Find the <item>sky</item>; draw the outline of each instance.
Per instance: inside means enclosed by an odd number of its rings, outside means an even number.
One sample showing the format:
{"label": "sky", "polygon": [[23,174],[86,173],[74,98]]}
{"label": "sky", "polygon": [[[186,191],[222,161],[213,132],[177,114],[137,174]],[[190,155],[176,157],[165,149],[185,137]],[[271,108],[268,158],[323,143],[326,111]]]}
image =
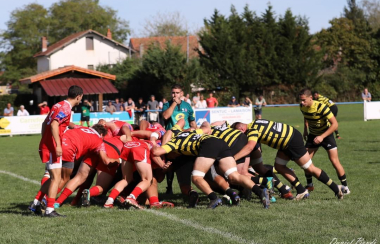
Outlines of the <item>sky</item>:
{"label": "sky", "polygon": [[[307,17],[309,22],[310,33],[314,34],[324,28],[328,28],[331,19],[341,16],[344,8],[347,4],[347,0],[245,0],[151,0],[141,0],[137,1],[123,0],[99,0],[100,5],[104,6],[108,6],[118,11],[118,16],[123,19],[128,21],[132,32],[131,37],[136,36],[140,36],[145,22],[159,13],[163,14],[177,12],[185,19],[188,24],[190,31],[199,30],[203,25],[203,20],[211,17],[216,8],[222,14],[228,16],[230,13],[231,4],[235,6],[236,9],[240,14],[243,10],[244,6],[248,4],[250,10],[255,12],[260,16],[265,10],[270,2],[276,15],[283,15],[287,9],[290,9],[294,15],[299,15]],[[10,17],[10,13],[14,10],[30,3],[37,3],[42,5],[48,9],[55,0],[15,0],[9,1],[5,0],[1,0],[0,17],[0,32],[7,28],[6,23]]]}

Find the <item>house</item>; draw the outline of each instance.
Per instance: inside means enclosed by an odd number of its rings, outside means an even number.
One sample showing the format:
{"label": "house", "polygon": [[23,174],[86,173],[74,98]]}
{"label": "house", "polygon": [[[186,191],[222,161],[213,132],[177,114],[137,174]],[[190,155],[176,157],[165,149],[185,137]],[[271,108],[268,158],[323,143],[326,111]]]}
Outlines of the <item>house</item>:
{"label": "house", "polygon": [[157,37],[135,38],[130,38],[129,46],[132,50],[136,50],[141,58],[145,51],[152,45],[157,45],[162,49],[166,47],[168,41],[173,45],[181,47],[181,52],[185,54],[189,58],[199,57],[197,50],[198,49],[202,51],[202,48],[199,43],[197,36],[175,36],[171,37]]}
{"label": "house", "polygon": [[88,30],[76,33],[69,36],[49,46],[47,45],[48,41],[46,37],[41,37],[41,46],[42,50],[34,55],[37,60],[37,72],[39,73],[71,65],[93,70],[100,64],[106,64],[111,65],[115,64],[119,61],[131,56],[136,51],[125,45],[113,40],[111,31],[108,29],[107,37],[93,30]]}

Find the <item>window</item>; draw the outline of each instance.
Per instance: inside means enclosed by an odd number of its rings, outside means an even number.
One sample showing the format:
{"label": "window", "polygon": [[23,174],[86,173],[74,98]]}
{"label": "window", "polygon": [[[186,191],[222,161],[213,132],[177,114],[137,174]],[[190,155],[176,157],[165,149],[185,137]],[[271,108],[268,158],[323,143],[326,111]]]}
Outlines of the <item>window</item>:
{"label": "window", "polygon": [[88,69],[94,70],[94,65],[88,65]]}
{"label": "window", "polygon": [[94,46],[93,37],[86,37],[86,50],[94,50]]}

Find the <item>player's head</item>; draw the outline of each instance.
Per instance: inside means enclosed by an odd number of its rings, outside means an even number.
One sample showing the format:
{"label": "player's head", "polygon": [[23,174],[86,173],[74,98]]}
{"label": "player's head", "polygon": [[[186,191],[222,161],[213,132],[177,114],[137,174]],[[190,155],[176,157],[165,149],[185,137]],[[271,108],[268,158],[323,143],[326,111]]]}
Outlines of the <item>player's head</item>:
{"label": "player's head", "polygon": [[97,124],[99,124],[103,126],[107,125],[106,124],[106,121],[104,119],[100,119]]}
{"label": "player's head", "polygon": [[205,121],[201,124],[200,129],[202,129],[205,134],[211,134],[212,130],[211,132],[211,126],[208,121]]}
{"label": "player's head", "polygon": [[99,135],[103,136],[103,138],[106,134],[107,136],[107,129],[102,125],[98,123],[98,124],[93,125],[92,128],[99,133]]}
{"label": "player's head", "polygon": [[313,97],[314,99],[318,99],[319,97],[319,92],[318,91],[314,91],[313,93]]}
{"label": "player's head", "polygon": [[238,130],[239,130],[244,133],[245,133],[247,129],[247,125],[243,123],[239,122],[236,122],[232,124],[231,127],[232,128]]}
{"label": "player's head", "polygon": [[80,101],[82,100],[83,94],[83,89],[81,87],[74,85],[70,87],[68,91],[68,100],[72,100],[74,104],[75,105],[79,105]]}
{"label": "player's head", "polygon": [[309,107],[313,104],[313,99],[311,90],[308,88],[304,88],[299,92],[299,96],[300,102],[302,105],[302,106]]}
{"label": "player's head", "polygon": [[172,86],[171,92],[173,100],[175,98],[180,98],[182,94],[182,88],[179,84],[175,84],[177,85]]}

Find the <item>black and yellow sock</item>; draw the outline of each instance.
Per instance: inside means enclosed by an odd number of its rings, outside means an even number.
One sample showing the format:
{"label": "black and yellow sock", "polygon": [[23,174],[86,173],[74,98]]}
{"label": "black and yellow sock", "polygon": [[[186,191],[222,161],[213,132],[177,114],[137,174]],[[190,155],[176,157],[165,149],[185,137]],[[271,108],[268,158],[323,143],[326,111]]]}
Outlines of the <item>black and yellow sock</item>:
{"label": "black and yellow sock", "polygon": [[296,189],[297,190],[297,194],[301,194],[301,193],[305,192],[306,189],[305,189],[299,181],[299,180],[296,176],[296,178],[292,183],[291,181],[292,187],[293,185]]}
{"label": "black and yellow sock", "polygon": [[341,176],[338,177],[341,182],[343,186],[347,186],[347,184],[346,175],[344,174],[345,175]]}
{"label": "black and yellow sock", "polygon": [[261,196],[262,190],[259,186],[255,185],[252,187],[252,192],[256,194],[258,197],[259,195],[259,199]]}
{"label": "black and yellow sock", "polygon": [[337,138],[340,137],[338,130],[336,130],[335,133]]}
{"label": "black and yellow sock", "polygon": [[215,200],[216,198],[217,200],[217,196],[215,192],[211,192],[208,196],[208,197],[210,200],[211,201]]}
{"label": "black and yellow sock", "polygon": [[319,175],[318,180],[330,187],[330,189],[332,189],[336,195],[339,193],[339,189],[338,187],[328,175],[322,170],[320,176]]}
{"label": "black and yellow sock", "polygon": [[232,196],[233,198],[235,194],[236,196],[236,194],[233,189],[229,188],[225,191],[225,194],[232,198]]}
{"label": "black and yellow sock", "polygon": [[286,189],[286,185],[285,185],[281,182],[276,180],[275,182],[274,180],[274,187],[275,187],[279,190],[282,195],[286,194],[287,192],[288,194],[288,190]]}
{"label": "black and yellow sock", "polygon": [[309,184],[313,184],[312,177],[312,175],[310,175],[306,173],[305,172],[305,176],[307,181],[308,186]]}
{"label": "black and yellow sock", "polygon": [[255,184],[259,184],[263,186],[267,186],[266,185],[268,181],[266,177],[262,177],[256,176],[258,177],[251,177],[251,179]]}

